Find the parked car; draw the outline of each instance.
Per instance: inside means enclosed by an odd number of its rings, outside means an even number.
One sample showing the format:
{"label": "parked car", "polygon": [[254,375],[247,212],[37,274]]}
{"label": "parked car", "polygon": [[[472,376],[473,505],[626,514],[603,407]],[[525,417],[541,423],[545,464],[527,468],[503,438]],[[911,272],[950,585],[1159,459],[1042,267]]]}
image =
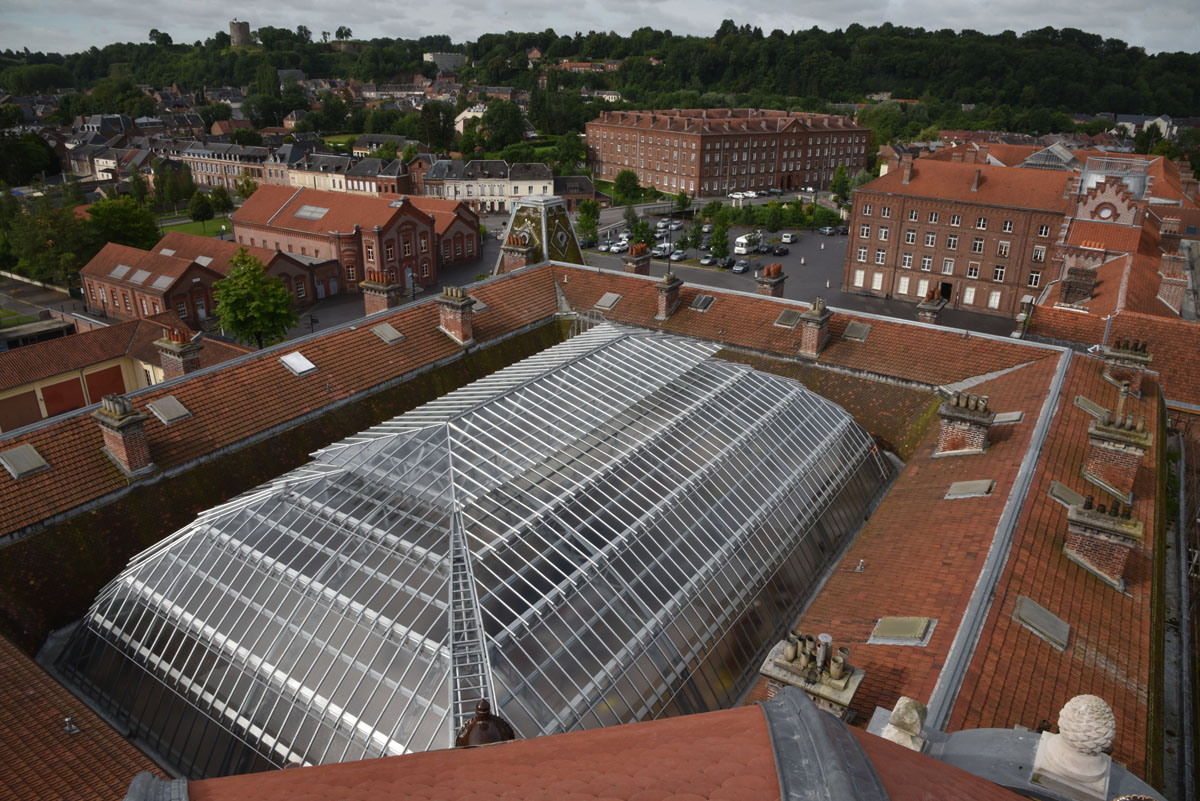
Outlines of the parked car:
{"label": "parked car", "polygon": [[610,249],[610,243],[600,243],[596,249],[600,252],[608,252]]}
{"label": "parked car", "polygon": [[783,194],[783,190],[780,188],[770,188],[768,191],[769,194],[779,196]]}
{"label": "parked car", "polygon": [[741,192],[732,192],[727,196],[731,199],[742,199],[746,196]]}
{"label": "parked car", "polygon": [[831,226],[825,226],[819,229],[819,233],[827,236],[831,236],[835,234],[835,228]]}
{"label": "parked car", "polygon": [[732,267],[734,263],[734,258],[726,256],[728,257],[722,257],[717,260],[716,265],[720,268],[724,269],[728,269]]}
{"label": "parked car", "polygon": [[781,235],[781,242],[785,244],[789,244],[794,243],[795,239],[793,233],[789,232],[786,232]]}
{"label": "parked car", "polygon": [[843,235],[848,235],[849,231],[848,226],[839,226],[837,229],[838,234]]}
{"label": "parked car", "polygon": [[666,230],[670,224],[670,221],[666,219],[662,219],[657,222],[656,227],[659,230]]}
{"label": "parked car", "polygon": [[609,248],[609,253],[620,253],[625,252],[628,248],[628,243],[624,239],[611,245]]}
{"label": "parked car", "polygon": [[758,245],[755,252],[762,254],[768,254],[772,252],[772,247],[770,244],[763,242]]}
{"label": "parked car", "polygon": [[713,225],[710,223],[705,223],[701,230],[703,234],[710,234],[713,230]]}
{"label": "parked car", "polygon": [[706,254],[699,260],[699,264],[703,266],[711,266],[715,264],[716,258],[710,254]]}
{"label": "parked car", "polygon": [[746,190],[743,194],[745,198],[757,198],[759,194],[755,191],[751,190]]}
{"label": "parked car", "polygon": [[670,222],[669,228],[673,231],[677,230],[681,230],[684,226],[683,221],[675,220]]}
{"label": "parked car", "polygon": [[664,229],[660,229],[655,232],[655,240],[661,240],[666,238],[668,232]]}
{"label": "parked car", "polygon": [[683,261],[686,257],[686,251],[680,249],[676,250],[670,254],[670,261],[675,262],[679,262]]}
{"label": "parked car", "polygon": [[707,237],[702,239],[699,245],[699,250],[709,250],[711,247],[711,240]]}
{"label": "parked car", "polygon": [[790,251],[789,247],[782,245],[778,245],[773,250],[773,254],[777,256],[781,256],[788,255]]}
{"label": "parked car", "polygon": [[740,259],[733,265],[732,270],[735,273],[744,273],[748,271],[749,267],[749,261],[744,259]]}
{"label": "parked car", "polygon": [[582,250],[583,249],[594,248],[597,244],[596,240],[588,239],[581,239],[579,243]]}

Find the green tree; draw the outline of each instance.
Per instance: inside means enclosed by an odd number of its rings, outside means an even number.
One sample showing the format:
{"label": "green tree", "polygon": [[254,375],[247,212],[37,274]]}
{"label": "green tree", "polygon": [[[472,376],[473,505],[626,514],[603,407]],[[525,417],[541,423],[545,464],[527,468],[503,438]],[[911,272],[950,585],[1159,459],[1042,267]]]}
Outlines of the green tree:
{"label": "green tree", "polygon": [[61,204],[61,197],[50,192],[35,201],[29,212],[16,215],[6,236],[12,255],[17,261],[16,269],[20,272],[36,279],[67,285],[77,282],[79,269],[98,251],[98,245],[84,220],[76,214],[74,208]]}
{"label": "green tree", "polygon": [[253,94],[259,94],[277,99],[281,97],[281,89],[278,74],[275,67],[269,62],[261,62],[256,69],[254,85],[252,89]]}
{"label": "green tree", "polygon": [[141,169],[137,164],[133,164],[130,169],[129,185],[131,198],[140,206],[144,206],[148,192],[148,188],[146,179]]}
{"label": "green tree", "polygon": [[261,146],[263,141],[261,133],[252,129],[243,128],[230,131],[229,136],[231,142],[243,146]]}
{"label": "green tree", "polygon": [[167,47],[173,44],[173,41],[171,36],[165,32],[161,32],[156,29],[151,29],[149,33],[149,38],[156,46]]}
{"label": "green tree", "polygon": [[713,256],[719,258],[723,258],[729,256],[729,250],[728,227],[723,223],[718,222],[715,226],[710,238],[710,249]]}
{"label": "green tree", "polygon": [[186,163],[182,163],[178,173],[178,185],[179,189],[178,198],[181,199],[190,198],[196,193],[196,188],[190,166]]}
{"label": "green tree", "polygon": [[683,212],[690,208],[692,201],[691,197],[684,191],[680,191],[674,198],[674,206],[676,211]]}
{"label": "green tree", "polygon": [[202,231],[205,231],[205,222],[212,219],[214,215],[214,210],[212,204],[207,196],[203,192],[195,191],[192,196],[188,206],[188,213],[190,218],[194,221],[198,221],[202,223]]}
{"label": "green tree", "polygon": [[218,185],[212,189],[209,198],[212,208],[215,214],[227,214],[235,209],[234,203],[227,189],[223,186]]}
{"label": "green tree", "polygon": [[419,150],[415,144],[409,143],[404,149],[401,156],[402,161],[406,164],[410,162],[419,154]]}
{"label": "green tree", "polygon": [[499,151],[509,145],[519,143],[523,140],[524,122],[520,109],[514,104],[508,101],[496,101],[489,105],[481,120],[481,126],[486,132],[486,148],[490,151]]}
{"label": "green tree", "polygon": [[1143,130],[1137,133],[1134,139],[1134,149],[1136,153],[1143,154],[1150,154],[1154,149],[1163,139],[1162,133],[1159,127],[1155,125],[1148,125],[1143,128]]}
{"label": "green tree", "polygon": [[217,307],[215,313],[222,328],[230,332],[237,339],[246,343],[253,343],[259,348],[284,339],[289,328],[296,324],[297,317],[291,307],[292,299],[287,289],[279,279],[265,275],[262,263],[242,247],[231,261],[231,267],[227,276],[214,285],[213,292]]}
{"label": "green tree", "polygon": [[843,200],[849,196],[850,188],[848,174],[844,164],[839,164],[836,168],[830,184],[830,190],[837,200]]}
{"label": "green tree", "polygon": [[345,40],[351,38],[352,32],[350,28],[345,26],[340,26],[336,29],[335,38],[339,40]]}
{"label": "green tree", "polygon": [[584,200],[578,206],[578,228],[579,234],[583,239],[594,240],[598,238],[598,227],[600,210],[599,205],[595,200]]}
{"label": "green tree", "polygon": [[559,174],[570,174],[577,168],[578,164],[586,159],[586,149],[578,134],[571,132],[558,137],[553,154],[555,169]]}
{"label": "green tree", "polygon": [[639,194],[639,186],[636,172],[626,169],[618,172],[613,182],[614,200],[621,203],[631,202],[636,200]]}
{"label": "green tree", "polygon": [[636,243],[640,243],[644,244],[648,247],[653,247],[655,243],[654,231],[646,220],[639,220],[631,226],[631,234],[630,241]]}
{"label": "green tree", "polygon": [[627,228],[632,229],[639,219],[638,214],[631,201],[626,204],[623,216]]}
{"label": "green tree", "polygon": [[234,185],[234,194],[244,201],[250,197],[258,187],[258,183],[253,179],[247,171],[243,170],[242,174],[236,181]]}
{"label": "green tree", "polygon": [[83,188],[79,180],[72,175],[67,175],[63,183],[63,191],[62,200],[63,204],[72,207],[84,205],[87,201]]}
{"label": "green tree", "polygon": [[720,201],[714,200],[705,205],[700,212],[699,216],[705,220],[711,222],[715,220],[717,216],[726,206]]}
{"label": "green tree", "polygon": [[7,128],[16,126],[20,124],[24,121],[24,113],[21,107],[14,103],[0,104],[0,128]]}
{"label": "green tree", "polygon": [[120,197],[100,200],[88,207],[89,218],[86,225],[89,232],[100,246],[106,243],[115,243],[148,250],[159,240],[161,234],[153,213],[130,197]]}
{"label": "green tree", "polygon": [[773,233],[779,231],[784,222],[784,211],[780,204],[773,201],[767,204],[764,216],[764,225],[769,232]]}
{"label": "green tree", "polygon": [[850,183],[851,189],[855,189],[873,180],[874,176],[869,172],[864,169],[860,169],[854,176]]}
{"label": "green tree", "polygon": [[26,185],[36,177],[57,174],[60,170],[58,158],[45,140],[36,133],[27,133],[19,136],[10,132],[0,131],[0,180],[14,186]]}
{"label": "green tree", "polygon": [[389,164],[397,158],[397,147],[395,142],[385,142],[370,154],[371,157],[378,158],[385,164]]}

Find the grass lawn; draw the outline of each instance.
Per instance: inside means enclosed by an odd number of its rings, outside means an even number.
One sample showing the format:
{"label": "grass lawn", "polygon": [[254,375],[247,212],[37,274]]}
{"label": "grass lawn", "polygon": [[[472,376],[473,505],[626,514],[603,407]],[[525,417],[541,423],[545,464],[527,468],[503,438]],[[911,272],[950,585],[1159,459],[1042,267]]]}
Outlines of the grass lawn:
{"label": "grass lawn", "polygon": [[343,149],[347,152],[349,152],[354,142],[359,138],[360,134],[349,133],[351,134],[341,134],[322,137],[323,141],[328,145],[336,149]]}
{"label": "grass lawn", "polygon": [[36,318],[22,315],[9,309],[0,308],[0,328],[14,326],[28,323],[37,322]]}
{"label": "grass lawn", "polygon": [[163,228],[164,232],[175,231],[204,236],[215,236],[220,233],[221,224],[225,224],[227,233],[231,228],[230,224],[224,217],[212,219],[203,223],[197,222],[189,222],[171,226],[167,226]]}

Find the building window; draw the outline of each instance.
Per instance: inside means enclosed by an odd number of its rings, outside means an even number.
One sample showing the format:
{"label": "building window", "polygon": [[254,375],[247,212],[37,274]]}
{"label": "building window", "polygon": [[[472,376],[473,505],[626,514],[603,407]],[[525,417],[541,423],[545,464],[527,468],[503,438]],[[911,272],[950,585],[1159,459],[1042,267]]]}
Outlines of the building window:
{"label": "building window", "polygon": [[912,229],[907,229],[905,235],[905,244],[915,244],[916,240],[916,231]]}
{"label": "building window", "polygon": [[295,290],[297,298],[301,299],[305,297],[306,293],[306,287],[305,283],[303,279],[297,279],[295,285]]}
{"label": "building window", "polygon": [[862,224],[860,227],[860,238],[869,238],[870,232],[870,224]]}
{"label": "building window", "polygon": [[421,234],[419,240],[420,252],[425,253],[428,249],[428,243],[426,234]]}
{"label": "building window", "polygon": [[978,217],[976,225],[977,229],[982,230],[986,230],[987,226],[987,221],[986,217]]}
{"label": "building window", "polygon": [[967,272],[967,278],[979,278],[980,264],[977,262],[969,262]]}
{"label": "building window", "polygon": [[1045,259],[1045,247],[1041,246],[1036,246],[1033,251],[1032,261],[1036,263],[1042,263]]}
{"label": "building window", "polygon": [[146,300],[143,298],[140,299],[141,312],[143,316],[148,315]]}
{"label": "building window", "polygon": [[954,264],[954,259],[950,258],[944,258],[942,268],[942,273],[948,275],[953,274]]}
{"label": "building window", "polygon": [[912,209],[909,213],[908,219],[914,222],[918,220],[918,210]]}
{"label": "building window", "polygon": [[186,302],[181,300],[177,302],[177,316],[181,318],[187,318],[187,306]]}
{"label": "building window", "polygon": [[1002,225],[1002,232],[1006,233],[1010,233],[1014,231],[1014,226],[1013,221],[1009,220],[1005,220]]}
{"label": "building window", "polygon": [[917,294],[922,298],[927,296],[929,285],[929,279],[922,279],[918,281]]}
{"label": "building window", "polygon": [[114,309],[119,309],[119,300],[118,293],[114,290],[110,290],[112,301],[112,305]]}
{"label": "building window", "polygon": [[965,305],[973,305],[974,301],[975,291],[975,287],[967,287],[963,290],[962,301]]}
{"label": "building window", "polygon": [[89,296],[93,302],[96,300],[95,290],[93,284],[89,282],[87,286],[88,286]]}
{"label": "building window", "polygon": [[455,240],[455,256],[462,256],[462,244],[460,240]]}
{"label": "building window", "polygon": [[1005,271],[1006,269],[1004,265],[995,265],[993,273],[993,280],[999,282],[1004,281]]}
{"label": "building window", "polygon": [[984,240],[983,238],[974,238],[972,246],[972,253],[983,253]]}
{"label": "building window", "polygon": [[911,269],[913,261],[913,255],[909,253],[902,254],[901,264],[902,268]]}
{"label": "building window", "polygon": [[860,288],[864,286],[865,278],[865,270],[859,269],[854,270],[854,278],[853,285]]}
{"label": "building window", "polygon": [[1045,237],[1049,236],[1050,230],[1050,225],[1040,225],[1038,231],[1038,237]]}
{"label": "building window", "polygon": [[880,241],[888,241],[889,230],[887,226],[880,226],[878,233],[878,237]]}
{"label": "building window", "polygon": [[928,222],[932,224],[936,224],[939,219],[939,212],[929,212],[928,218]]}
{"label": "building window", "polygon": [[128,294],[122,293],[124,304],[126,311],[131,311],[130,299]]}
{"label": "building window", "polygon": [[932,263],[932,257],[927,255],[922,256],[921,263],[921,270],[926,272],[931,271]]}
{"label": "building window", "polygon": [[934,247],[936,244],[936,234],[932,232],[927,232],[925,235],[925,246],[930,247]]}
{"label": "building window", "polygon": [[1006,241],[1000,241],[997,246],[997,255],[1001,257],[1008,257],[1010,248],[1010,243]]}
{"label": "building window", "polygon": [[1001,291],[991,291],[988,298],[987,307],[990,309],[998,309],[1000,305],[1001,295]]}
{"label": "building window", "polygon": [[878,265],[882,265],[885,263],[886,255],[886,249],[876,249],[875,256],[875,263]]}
{"label": "building window", "polygon": [[881,208],[881,217],[886,218],[891,218],[891,210],[889,206],[885,206]]}
{"label": "building window", "polygon": [[1040,271],[1030,271],[1028,282],[1028,286],[1032,288],[1037,288],[1040,284]]}
{"label": "building window", "polygon": [[390,262],[394,260],[394,244],[389,242],[385,246],[386,259]]}
{"label": "building window", "polygon": [[348,265],[346,269],[347,280],[350,282],[356,281],[356,265]]}
{"label": "building window", "polygon": [[411,255],[411,241],[406,237],[403,242],[403,254],[406,258]]}
{"label": "building window", "polygon": [[863,208],[863,212],[864,216],[870,216],[872,213],[872,204],[864,204]]}
{"label": "building window", "polygon": [[958,236],[956,235],[947,235],[946,245],[947,249],[953,250],[957,250]]}
{"label": "building window", "polygon": [[867,262],[867,255],[868,251],[866,247],[859,247],[857,250],[857,262]]}
{"label": "building window", "polygon": [[961,215],[955,214],[951,216],[950,225],[956,227],[961,224]]}
{"label": "building window", "polygon": [[159,303],[157,302],[152,302],[153,313],[157,315],[160,311]]}
{"label": "building window", "polygon": [[910,279],[909,276],[904,275],[899,278],[898,285],[898,294],[908,295]]}
{"label": "building window", "polygon": [[427,278],[429,277],[429,264],[428,260],[422,260],[422,277]]}
{"label": "building window", "polygon": [[881,291],[883,282],[883,273],[877,272],[872,275],[872,290],[877,291]]}

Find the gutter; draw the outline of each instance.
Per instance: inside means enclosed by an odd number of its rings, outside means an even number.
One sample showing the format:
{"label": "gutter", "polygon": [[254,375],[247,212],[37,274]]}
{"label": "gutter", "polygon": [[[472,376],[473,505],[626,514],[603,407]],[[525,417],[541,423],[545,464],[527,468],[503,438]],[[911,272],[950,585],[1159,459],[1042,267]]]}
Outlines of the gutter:
{"label": "gutter", "polygon": [[1056,413],[1073,352],[1063,348],[1049,392],[1044,402],[1028,448],[1008,496],[987,555],[928,703],[928,726],[945,731],[963,681],[976,649],[1012,546],[1023,502],[1027,495],[1052,421]]}

